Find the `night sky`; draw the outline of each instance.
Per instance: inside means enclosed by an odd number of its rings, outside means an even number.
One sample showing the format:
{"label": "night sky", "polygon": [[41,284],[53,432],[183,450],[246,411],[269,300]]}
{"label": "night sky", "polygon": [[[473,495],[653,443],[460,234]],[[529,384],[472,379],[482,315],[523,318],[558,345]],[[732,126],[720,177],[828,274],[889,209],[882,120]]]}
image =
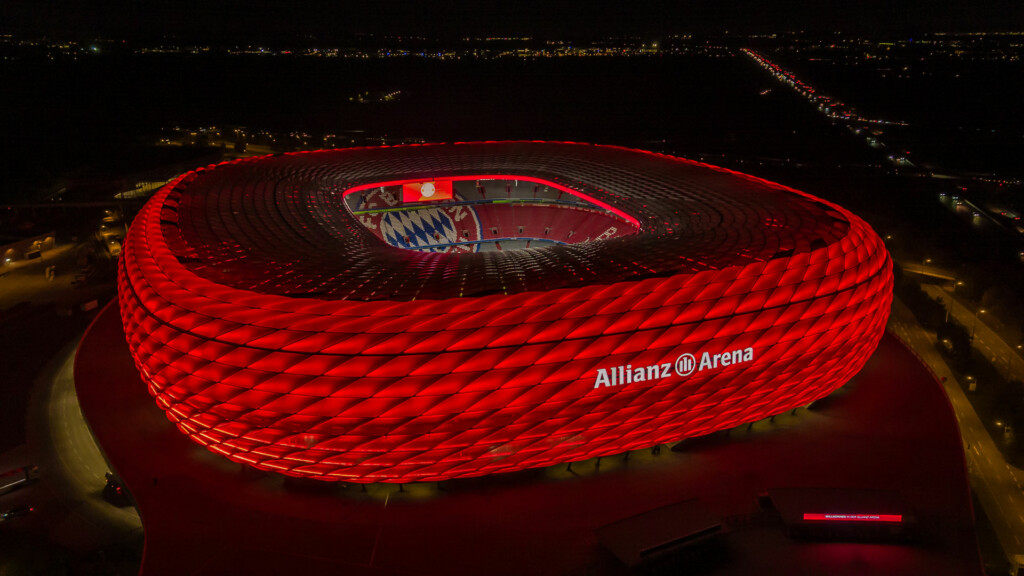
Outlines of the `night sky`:
{"label": "night sky", "polygon": [[71,3],[59,0],[5,0],[0,8],[0,32],[22,34],[105,35],[128,37],[167,35],[199,40],[258,39],[309,34],[321,40],[356,33],[420,35],[431,37],[457,37],[487,35],[550,37],[586,37],[625,34],[658,36],[672,33],[767,32],[803,30],[910,34],[931,31],[1003,31],[1024,29],[1024,3],[1017,0],[913,0],[900,3],[880,0],[788,0],[774,3],[757,0],[686,1],[534,0],[505,1],[417,0],[402,2],[391,0],[290,2],[286,0],[152,0],[145,2],[121,0],[84,0]]}

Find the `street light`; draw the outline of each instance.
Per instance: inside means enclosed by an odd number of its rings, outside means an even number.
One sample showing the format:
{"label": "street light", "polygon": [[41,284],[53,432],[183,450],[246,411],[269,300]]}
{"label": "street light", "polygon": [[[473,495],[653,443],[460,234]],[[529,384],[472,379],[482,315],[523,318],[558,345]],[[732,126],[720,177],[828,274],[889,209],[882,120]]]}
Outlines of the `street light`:
{"label": "street light", "polygon": [[976,332],[977,326],[980,321],[980,316],[986,313],[986,309],[979,309],[979,314],[975,318],[972,329],[971,337],[971,341],[973,344],[974,337]]}
{"label": "street light", "polygon": [[[961,281],[955,281],[952,285],[950,292],[951,296],[954,296],[957,286],[963,286],[965,282]],[[950,297],[950,302],[946,310],[946,322],[948,323],[954,298]]]}

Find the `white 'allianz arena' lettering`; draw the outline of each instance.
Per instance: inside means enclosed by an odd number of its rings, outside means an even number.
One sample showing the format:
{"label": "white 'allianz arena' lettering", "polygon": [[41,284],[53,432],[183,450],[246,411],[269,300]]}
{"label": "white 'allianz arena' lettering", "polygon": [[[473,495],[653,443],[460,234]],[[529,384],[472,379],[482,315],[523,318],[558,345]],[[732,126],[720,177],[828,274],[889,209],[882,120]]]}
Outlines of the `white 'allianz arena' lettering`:
{"label": "white 'allianz arena' lettering", "polygon": [[685,353],[679,356],[674,363],[668,362],[636,367],[627,364],[608,368],[601,368],[597,370],[594,388],[619,386],[639,382],[644,382],[668,378],[674,373],[683,378],[696,372],[750,362],[754,359],[753,347],[714,354],[704,351],[701,355],[699,365],[691,354]]}

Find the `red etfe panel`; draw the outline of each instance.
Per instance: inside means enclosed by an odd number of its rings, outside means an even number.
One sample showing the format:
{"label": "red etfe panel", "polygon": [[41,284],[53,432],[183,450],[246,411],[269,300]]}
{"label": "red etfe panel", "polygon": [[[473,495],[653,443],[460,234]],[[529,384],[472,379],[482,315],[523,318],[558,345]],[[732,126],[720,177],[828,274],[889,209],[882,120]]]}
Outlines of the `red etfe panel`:
{"label": "red etfe panel", "polygon": [[[127,341],[142,379],[162,410],[194,441],[238,463],[293,476],[356,482],[432,481],[519,470],[608,455],[725,429],[804,406],[840,387],[862,368],[883,334],[892,298],[891,262],[882,241],[861,219],[837,206],[756,178],[685,160],[621,148],[564,143],[514,142],[352,149],[241,160],[188,173],[159,190],[133,221],[119,265],[119,303]],[[587,229],[582,220],[599,209],[577,207],[584,200],[600,207],[601,228],[621,220],[630,233],[596,240],[584,231],[578,241],[504,252],[445,254],[396,249],[366,229],[343,203],[353,190],[394,181],[421,203],[423,174],[442,174],[428,200],[453,197],[452,179],[468,179],[474,165],[490,175],[506,173],[569,197],[568,204],[518,210],[514,226],[566,242]],[[901,522],[899,514],[805,514],[807,521]],[[506,226],[499,204],[485,204],[488,225]],[[430,215],[406,214],[412,231]],[[543,215],[543,226],[529,225],[530,214]]]}

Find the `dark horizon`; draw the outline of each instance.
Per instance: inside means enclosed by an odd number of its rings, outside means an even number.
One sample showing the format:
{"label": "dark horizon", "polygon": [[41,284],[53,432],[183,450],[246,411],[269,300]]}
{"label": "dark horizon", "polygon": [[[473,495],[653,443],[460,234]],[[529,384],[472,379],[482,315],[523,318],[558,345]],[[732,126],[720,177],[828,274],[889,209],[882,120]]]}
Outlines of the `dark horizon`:
{"label": "dark horizon", "polygon": [[809,4],[792,0],[774,3],[769,7],[747,0],[706,3],[677,3],[661,0],[641,4],[601,0],[594,2],[528,0],[513,4],[491,5],[456,0],[400,2],[393,0],[342,8],[332,1],[306,2],[299,6],[282,0],[231,1],[214,3],[191,0],[165,0],[159,3],[127,4],[111,0],[87,0],[71,6],[53,1],[13,0],[0,10],[0,33],[90,37],[112,36],[120,38],[175,37],[193,41],[263,41],[280,38],[306,37],[327,41],[354,34],[403,35],[445,39],[486,36],[502,36],[570,39],[630,35],[654,39],[672,34],[775,33],[799,31],[856,33],[917,34],[932,32],[1000,32],[1024,30],[1024,4],[1003,0],[970,3],[964,0],[922,0],[895,8],[879,0],[851,4],[832,0]]}

